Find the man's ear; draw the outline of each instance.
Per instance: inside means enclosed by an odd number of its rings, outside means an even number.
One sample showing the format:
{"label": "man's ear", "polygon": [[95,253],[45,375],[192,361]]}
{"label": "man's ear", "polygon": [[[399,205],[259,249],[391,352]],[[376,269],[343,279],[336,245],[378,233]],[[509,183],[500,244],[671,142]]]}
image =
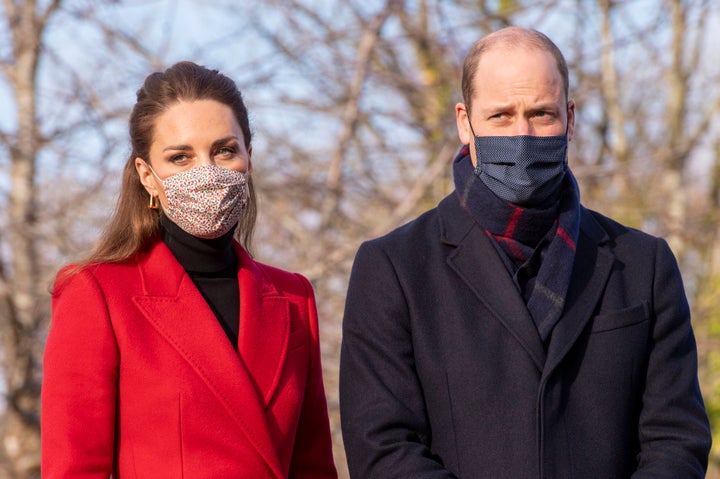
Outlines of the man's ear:
{"label": "man's ear", "polygon": [[567,135],[568,141],[571,141],[574,135],[575,121],[575,105],[574,100],[570,99],[568,102],[567,111]]}
{"label": "man's ear", "polygon": [[455,107],[456,119],[456,124],[459,138],[461,143],[464,145],[471,144],[473,137],[469,124],[469,117],[467,109],[464,103],[457,103]]}

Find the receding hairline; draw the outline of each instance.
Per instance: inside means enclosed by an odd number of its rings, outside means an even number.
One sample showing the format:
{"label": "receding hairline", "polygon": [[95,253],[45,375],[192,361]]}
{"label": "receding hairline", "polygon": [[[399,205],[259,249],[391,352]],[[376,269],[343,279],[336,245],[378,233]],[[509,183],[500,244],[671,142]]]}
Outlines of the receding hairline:
{"label": "receding hairline", "polygon": [[546,43],[551,40],[545,35],[536,30],[523,28],[515,26],[509,26],[491,33],[478,40],[475,45],[484,45],[485,49],[488,50],[493,47],[502,42],[506,46],[517,46],[534,47],[546,49]]}
{"label": "receding hairline", "polygon": [[470,109],[470,104],[474,91],[473,81],[476,77],[479,61],[483,54],[494,49],[514,49],[518,48],[541,51],[548,53],[555,59],[556,66],[561,78],[566,99],[569,99],[569,84],[567,63],[561,51],[549,37],[539,31],[515,26],[509,26],[486,35],[475,42],[470,49],[465,59],[462,75],[462,88],[463,100],[468,110]]}

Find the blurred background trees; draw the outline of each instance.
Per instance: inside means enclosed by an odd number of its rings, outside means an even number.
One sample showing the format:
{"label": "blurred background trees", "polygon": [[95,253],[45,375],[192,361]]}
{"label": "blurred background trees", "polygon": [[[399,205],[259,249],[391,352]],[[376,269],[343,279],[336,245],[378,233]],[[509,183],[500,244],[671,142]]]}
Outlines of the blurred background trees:
{"label": "blurred background trees", "polygon": [[[627,223],[668,239],[682,267],[699,345],[701,382],[714,430],[720,428],[720,186],[720,49],[720,4],[707,0],[261,0],[196,2],[179,0],[119,0],[100,2],[77,0],[5,0],[0,7],[0,391],[0,479],[39,477],[39,399],[42,351],[49,321],[49,288],[57,268],[88,250],[112,207],[119,183],[119,171],[129,151],[125,124],[137,89],[147,74],[185,58],[219,69],[236,79],[248,102],[254,129],[254,171],[261,201],[256,247],[258,259],[306,274],[314,283],[321,317],[325,373],[338,467],[346,475],[338,420],[337,377],[341,319],[348,273],[359,242],[380,235],[431,207],[452,190],[450,163],[458,148],[453,105],[461,100],[459,80],[462,61],[470,44],[485,33],[510,24],[536,28],[548,34],[564,51],[571,69],[571,95],[577,103],[577,131],[570,150],[570,164],[578,178],[584,204]],[[708,477],[720,477],[720,451],[714,448]]]}

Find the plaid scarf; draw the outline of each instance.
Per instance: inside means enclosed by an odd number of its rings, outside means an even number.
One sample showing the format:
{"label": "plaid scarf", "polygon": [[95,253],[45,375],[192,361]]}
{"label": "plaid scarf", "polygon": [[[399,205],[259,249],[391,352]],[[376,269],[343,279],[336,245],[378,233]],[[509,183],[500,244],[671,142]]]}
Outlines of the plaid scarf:
{"label": "plaid scarf", "polygon": [[467,144],[458,153],[453,163],[454,181],[460,204],[495,243],[518,286],[523,291],[516,274],[521,267],[533,261],[540,262],[536,277],[532,272],[527,285],[530,289],[529,294],[525,296],[527,307],[537,327],[542,340],[546,341],[562,312],[573,266],[580,221],[579,190],[574,176],[567,170],[558,201],[549,206],[540,208],[519,206],[500,199],[489,190],[474,172]]}

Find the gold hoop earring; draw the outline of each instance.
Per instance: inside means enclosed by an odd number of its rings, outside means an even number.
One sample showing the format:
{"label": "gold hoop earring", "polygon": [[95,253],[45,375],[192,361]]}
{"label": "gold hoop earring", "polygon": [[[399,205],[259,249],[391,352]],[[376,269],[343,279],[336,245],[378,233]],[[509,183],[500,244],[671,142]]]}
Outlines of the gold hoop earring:
{"label": "gold hoop earring", "polygon": [[148,209],[159,209],[159,202],[158,198],[151,193],[150,194],[150,198],[148,206]]}

